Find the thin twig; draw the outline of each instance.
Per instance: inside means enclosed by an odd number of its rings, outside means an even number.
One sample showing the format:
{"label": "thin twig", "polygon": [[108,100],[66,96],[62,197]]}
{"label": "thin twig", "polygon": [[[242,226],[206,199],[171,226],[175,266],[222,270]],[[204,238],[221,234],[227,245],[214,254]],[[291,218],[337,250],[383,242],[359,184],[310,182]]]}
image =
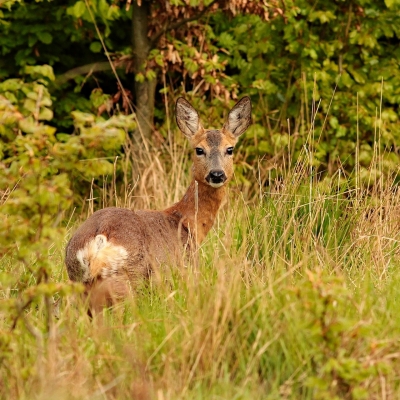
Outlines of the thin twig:
{"label": "thin twig", "polygon": [[112,61],[109,53],[106,46],[103,38],[97,24],[88,1],[89,0],[85,0],[86,6],[94,25],[100,41],[102,45],[104,51],[112,70],[121,89],[122,94],[132,113],[134,113],[134,111],[132,105],[119,77],[116,71],[116,69]]}

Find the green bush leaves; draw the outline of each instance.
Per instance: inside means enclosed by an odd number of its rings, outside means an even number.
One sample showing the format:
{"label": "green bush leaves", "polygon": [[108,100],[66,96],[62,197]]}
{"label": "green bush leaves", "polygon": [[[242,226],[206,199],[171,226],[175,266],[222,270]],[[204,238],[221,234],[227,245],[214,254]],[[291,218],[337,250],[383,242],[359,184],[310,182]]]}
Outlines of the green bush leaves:
{"label": "green bush leaves", "polygon": [[[0,257],[11,257],[25,267],[20,270],[16,266],[5,281],[12,281],[14,286],[22,290],[20,283],[25,281],[24,275],[32,276],[39,282],[47,282],[55,265],[48,253],[50,248],[61,246],[66,235],[62,222],[65,213],[74,202],[72,183],[77,177],[89,180],[113,172],[113,158],[120,150],[125,141],[126,130],[135,128],[134,116],[115,115],[108,120],[89,114],[76,111],[72,114],[76,132],[72,135],[57,135],[54,127],[46,124],[53,119],[52,102],[47,86],[48,81],[54,79],[53,70],[48,66],[36,66],[27,68],[27,74],[38,79],[28,83],[21,79],[9,79],[0,84],[0,229]],[[15,308],[25,296],[23,290],[16,299]]]}

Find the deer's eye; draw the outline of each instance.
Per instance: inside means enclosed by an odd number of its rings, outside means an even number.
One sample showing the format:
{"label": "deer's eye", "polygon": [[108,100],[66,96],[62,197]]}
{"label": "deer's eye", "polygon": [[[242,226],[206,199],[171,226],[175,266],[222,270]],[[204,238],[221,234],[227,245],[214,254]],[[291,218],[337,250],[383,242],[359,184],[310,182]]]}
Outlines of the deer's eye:
{"label": "deer's eye", "polygon": [[231,147],[228,147],[230,148],[227,148],[226,152],[228,155],[232,155],[233,153],[233,149],[235,148]]}
{"label": "deer's eye", "polygon": [[201,148],[195,148],[196,153],[198,156],[203,155],[205,154],[203,149]]}

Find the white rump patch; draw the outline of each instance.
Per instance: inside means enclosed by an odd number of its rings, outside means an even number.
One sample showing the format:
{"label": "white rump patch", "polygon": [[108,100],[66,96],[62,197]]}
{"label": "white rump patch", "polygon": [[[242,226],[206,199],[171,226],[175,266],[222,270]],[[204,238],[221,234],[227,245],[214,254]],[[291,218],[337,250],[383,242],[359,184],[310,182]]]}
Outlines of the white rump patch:
{"label": "white rump patch", "polygon": [[108,241],[105,235],[97,235],[94,239],[87,243],[85,247],[77,252],[76,256],[84,271],[83,278],[83,282],[89,281],[97,276],[106,277],[117,273],[119,269],[123,267],[128,257],[128,253],[124,247],[116,245]]}

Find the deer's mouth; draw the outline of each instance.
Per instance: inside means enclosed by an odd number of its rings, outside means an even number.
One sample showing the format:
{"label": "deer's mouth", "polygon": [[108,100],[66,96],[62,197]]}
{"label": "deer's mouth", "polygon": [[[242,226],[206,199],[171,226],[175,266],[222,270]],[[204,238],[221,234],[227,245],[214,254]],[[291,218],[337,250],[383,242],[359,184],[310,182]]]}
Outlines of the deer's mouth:
{"label": "deer's mouth", "polygon": [[217,183],[209,182],[209,185],[214,188],[218,188],[224,185],[225,184],[225,180],[224,182]]}

